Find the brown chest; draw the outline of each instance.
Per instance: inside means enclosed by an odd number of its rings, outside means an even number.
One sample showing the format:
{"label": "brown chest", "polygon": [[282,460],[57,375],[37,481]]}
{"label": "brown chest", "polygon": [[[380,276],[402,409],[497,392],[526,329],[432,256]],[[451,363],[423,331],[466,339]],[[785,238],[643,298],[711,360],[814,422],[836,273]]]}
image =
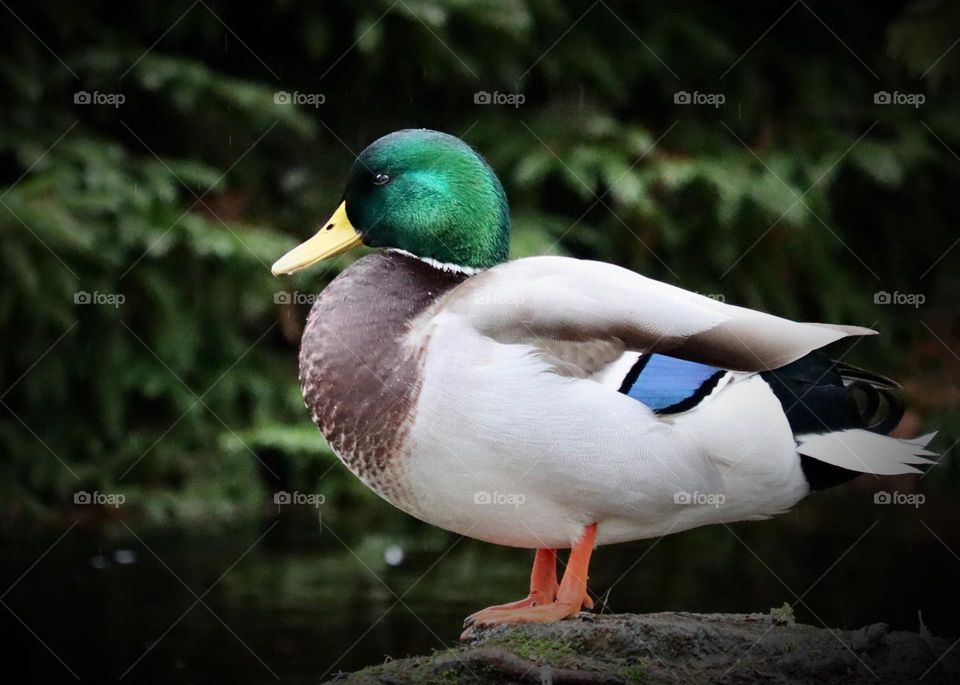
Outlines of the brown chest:
{"label": "brown chest", "polygon": [[313,420],[344,463],[369,486],[395,504],[403,501],[407,480],[403,460],[403,443],[414,417],[421,379],[423,351],[404,342],[411,321],[443,293],[466,277],[447,272],[400,253],[386,252],[369,255],[348,268],[324,289],[311,310],[300,348],[300,382],[305,402]]}

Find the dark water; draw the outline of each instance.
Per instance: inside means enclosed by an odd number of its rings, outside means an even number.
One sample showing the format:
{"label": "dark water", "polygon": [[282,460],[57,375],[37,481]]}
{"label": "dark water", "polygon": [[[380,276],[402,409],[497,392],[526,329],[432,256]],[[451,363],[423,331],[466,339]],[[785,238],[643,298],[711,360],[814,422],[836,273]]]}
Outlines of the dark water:
{"label": "dark water", "polygon": [[[219,533],[135,536],[120,526],[121,534],[105,537],[73,528],[51,549],[62,530],[26,545],[3,548],[0,566],[7,610],[0,608],[6,654],[29,666],[32,680],[115,680],[156,683],[185,682],[316,682],[335,673],[448,646],[456,640],[463,616],[482,606],[518,598],[524,593],[532,554],[461,539],[412,521],[373,500],[362,512],[343,512],[322,522],[267,518],[258,524]],[[591,589],[607,597],[606,611],[766,611],[785,602],[795,603],[798,620],[844,628],[884,621],[899,629],[917,629],[919,612],[934,634],[960,637],[956,616],[960,608],[960,534],[958,508],[949,496],[928,491],[923,506],[874,504],[874,490],[916,485],[915,480],[887,481],[866,478],[807,500],[794,511],[771,521],[705,528],[664,538],[598,549],[592,565]]]}

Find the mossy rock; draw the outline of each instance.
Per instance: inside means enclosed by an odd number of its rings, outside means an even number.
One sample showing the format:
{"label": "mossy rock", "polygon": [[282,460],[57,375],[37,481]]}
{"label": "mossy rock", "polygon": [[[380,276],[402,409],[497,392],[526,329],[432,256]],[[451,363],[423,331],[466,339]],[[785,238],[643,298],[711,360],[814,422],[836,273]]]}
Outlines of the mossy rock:
{"label": "mossy rock", "polygon": [[950,651],[951,642],[925,633],[891,632],[883,623],[856,630],[830,630],[794,622],[789,607],[779,607],[766,614],[712,614],[664,613],[641,615],[596,615],[583,613],[573,619],[552,624],[499,627],[477,631],[467,643],[431,655],[395,660],[351,674],[342,674],[330,682],[371,685],[443,685],[454,682],[475,685],[552,682],[556,685],[579,685],[688,682],[837,684],[860,683],[901,683],[919,680],[936,685],[960,682],[960,654]]}

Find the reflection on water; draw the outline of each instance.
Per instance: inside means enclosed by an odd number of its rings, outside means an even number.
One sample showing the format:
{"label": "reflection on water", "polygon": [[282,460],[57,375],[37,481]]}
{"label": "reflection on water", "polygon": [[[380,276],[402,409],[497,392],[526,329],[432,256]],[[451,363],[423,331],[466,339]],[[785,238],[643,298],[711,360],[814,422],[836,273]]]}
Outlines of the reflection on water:
{"label": "reflection on water", "polygon": [[[93,537],[76,527],[38,561],[57,536],[2,551],[0,567],[4,589],[22,577],[2,600],[12,609],[2,617],[9,652],[32,666],[34,679],[69,676],[68,667],[81,679],[115,679],[126,673],[130,682],[275,682],[271,672],[285,682],[316,682],[324,675],[447,646],[457,637],[463,616],[478,608],[524,595],[532,554],[458,538],[408,519],[373,499],[359,511],[325,513],[321,530],[316,520],[269,519],[244,529],[205,535],[142,536]],[[960,541],[955,506],[944,496],[929,495],[922,506],[874,504],[875,490],[892,490],[890,482],[865,479],[809,499],[796,510],[772,521],[712,527],[596,551],[590,587],[605,595],[609,611],[759,612],[802,597],[795,614],[803,621],[847,628],[884,620],[899,629],[917,629],[919,612],[934,634],[958,637],[956,580],[960,575]]]}

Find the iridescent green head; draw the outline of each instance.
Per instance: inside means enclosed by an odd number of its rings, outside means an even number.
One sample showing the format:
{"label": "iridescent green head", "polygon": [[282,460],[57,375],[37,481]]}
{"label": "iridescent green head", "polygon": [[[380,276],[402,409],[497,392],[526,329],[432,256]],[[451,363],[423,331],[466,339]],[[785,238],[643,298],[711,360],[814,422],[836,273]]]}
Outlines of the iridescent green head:
{"label": "iridescent green head", "polygon": [[347,250],[361,242],[369,246],[399,248],[417,256],[464,267],[487,268],[507,259],[510,222],[506,195],[498,178],[487,162],[465,142],[451,135],[426,129],[409,129],[395,132],[378,139],[363,151],[352,166],[340,208],[315,236],[280,259],[273,267],[274,273],[288,273]]}

